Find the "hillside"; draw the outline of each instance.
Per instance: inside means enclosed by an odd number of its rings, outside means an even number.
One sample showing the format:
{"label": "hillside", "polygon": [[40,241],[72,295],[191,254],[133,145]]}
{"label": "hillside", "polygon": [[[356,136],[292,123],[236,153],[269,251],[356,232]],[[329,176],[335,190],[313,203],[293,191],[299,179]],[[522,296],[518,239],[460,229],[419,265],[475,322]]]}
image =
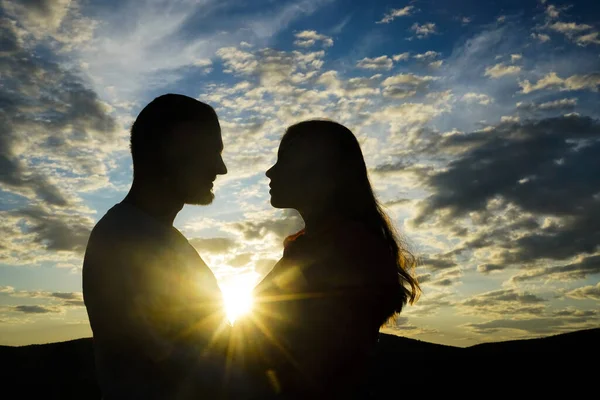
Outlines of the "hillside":
{"label": "hillside", "polygon": [[[571,396],[578,393],[586,393],[594,387],[591,379],[596,377],[598,364],[600,329],[591,329],[543,338],[481,344],[465,348],[445,346],[397,336],[381,334],[380,347],[372,372],[372,385],[375,397],[392,394],[391,398],[398,398],[410,395],[420,396],[458,394],[464,397],[478,397],[486,393],[510,393],[517,396],[526,395],[556,394],[563,391]],[[0,346],[0,359],[2,363],[2,391],[20,399],[61,399],[96,400],[101,397],[94,379],[93,352],[91,338],[65,342],[17,347]]]}

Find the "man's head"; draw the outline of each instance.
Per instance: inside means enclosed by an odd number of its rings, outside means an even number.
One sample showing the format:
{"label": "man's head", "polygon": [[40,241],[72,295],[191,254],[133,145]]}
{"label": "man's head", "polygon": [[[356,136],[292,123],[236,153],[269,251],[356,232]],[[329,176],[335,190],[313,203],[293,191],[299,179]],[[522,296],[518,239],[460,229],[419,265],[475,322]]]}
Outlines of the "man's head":
{"label": "man's head", "polygon": [[213,183],[217,175],[225,174],[227,170],[221,155],[223,148],[220,127],[216,113],[212,107],[193,98],[177,94],[166,94],[156,98],[140,112],[131,129],[131,148],[135,180],[147,182],[151,181],[165,189],[164,195],[173,197],[187,204],[210,204],[215,196],[212,192]]}

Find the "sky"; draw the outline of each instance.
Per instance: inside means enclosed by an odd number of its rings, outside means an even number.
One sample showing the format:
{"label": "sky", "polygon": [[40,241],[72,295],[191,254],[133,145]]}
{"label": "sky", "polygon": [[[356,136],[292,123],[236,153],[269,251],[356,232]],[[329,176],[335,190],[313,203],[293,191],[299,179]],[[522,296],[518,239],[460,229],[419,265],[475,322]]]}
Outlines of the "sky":
{"label": "sky", "polygon": [[237,1],[209,0],[37,0],[0,2],[0,344],[11,345],[52,342],[92,336],[81,294],[82,259],[90,231],[103,214],[127,194],[133,171],[128,147],[130,125],[147,102],[164,93],[182,93],[213,105],[221,122],[228,175],[217,178],[212,206],[185,206],[174,223],[197,249],[223,285],[254,284],[281,258],[283,237],[300,229],[303,223],[292,210],[274,210],[270,205],[265,171],[275,162],[278,143],[287,126],[308,118],[331,118],[349,127],[360,141],[375,192],[408,247],[419,257],[418,277],[424,293],[382,332],[463,347],[483,342],[537,337],[600,326],[600,3],[591,1],[514,0],[481,2],[474,0],[432,1],[269,0]]}

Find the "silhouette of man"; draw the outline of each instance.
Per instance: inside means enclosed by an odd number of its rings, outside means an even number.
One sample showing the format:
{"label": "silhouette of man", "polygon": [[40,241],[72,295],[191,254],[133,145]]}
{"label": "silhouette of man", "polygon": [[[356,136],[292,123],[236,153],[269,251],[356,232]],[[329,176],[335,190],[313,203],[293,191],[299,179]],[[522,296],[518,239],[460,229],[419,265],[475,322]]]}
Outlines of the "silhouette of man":
{"label": "silhouette of man", "polygon": [[94,338],[94,348],[98,382],[105,400],[122,399],[168,399],[217,398],[225,359],[225,327],[221,293],[214,276],[195,250],[172,223],[184,204],[207,205],[213,201],[212,187],[217,175],[225,174],[227,170],[221,156],[223,146],[218,118],[212,107],[189,97],[175,94],[166,94],[153,100],[139,114],[131,129],[131,149],[134,173],[133,183],[127,196],[107,212],[93,229],[87,247],[83,267],[83,294]]}

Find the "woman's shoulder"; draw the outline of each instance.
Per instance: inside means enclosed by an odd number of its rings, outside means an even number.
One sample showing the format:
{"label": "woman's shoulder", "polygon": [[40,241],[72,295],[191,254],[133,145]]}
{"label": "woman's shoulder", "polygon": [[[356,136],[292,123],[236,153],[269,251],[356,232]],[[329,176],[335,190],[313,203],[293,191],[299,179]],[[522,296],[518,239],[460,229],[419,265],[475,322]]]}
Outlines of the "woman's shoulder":
{"label": "woman's shoulder", "polygon": [[317,275],[336,286],[365,286],[376,285],[381,274],[374,273],[374,269],[384,268],[388,265],[392,266],[393,260],[387,244],[383,238],[359,222],[350,221],[341,223],[331,239],[327,251],[322,260],[324,264],[318,267]]}

